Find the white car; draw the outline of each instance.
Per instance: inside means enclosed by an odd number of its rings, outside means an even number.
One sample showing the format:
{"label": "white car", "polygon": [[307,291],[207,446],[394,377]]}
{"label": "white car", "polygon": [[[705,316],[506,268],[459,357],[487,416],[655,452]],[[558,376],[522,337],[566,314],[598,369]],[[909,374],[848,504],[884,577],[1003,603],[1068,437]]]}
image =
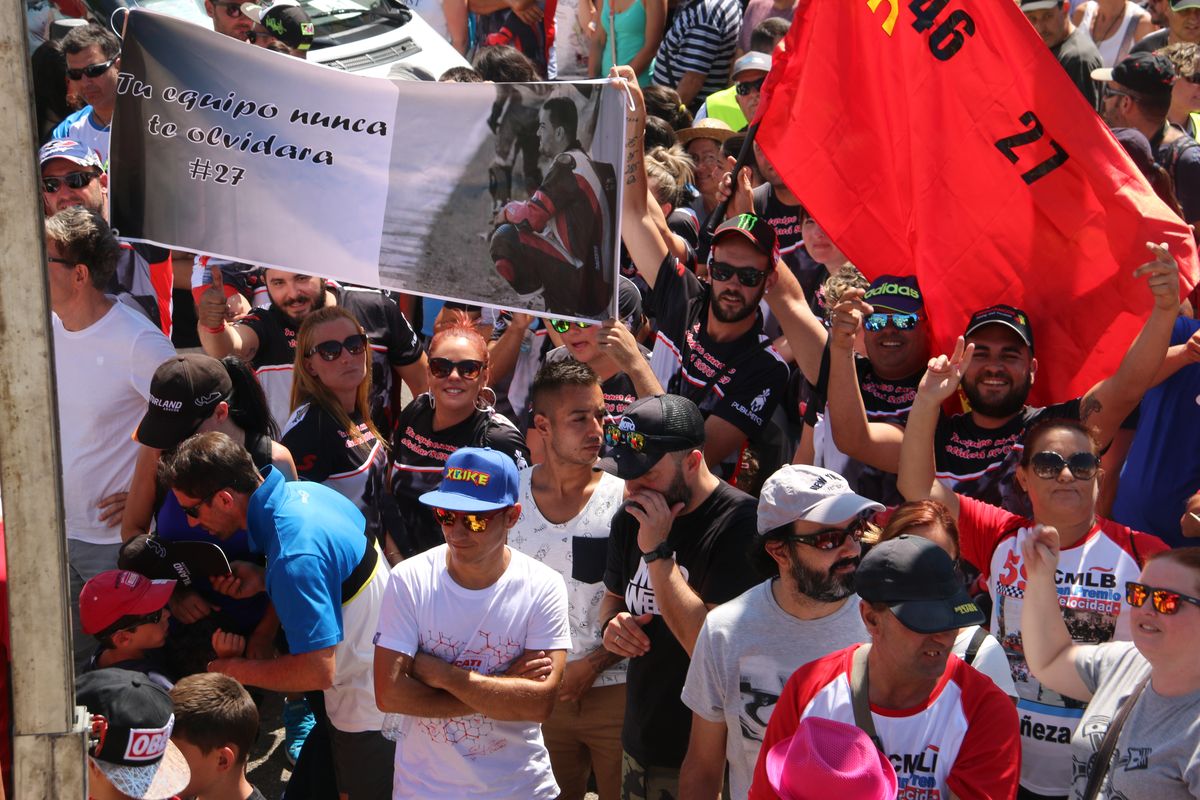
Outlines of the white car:
{"label": "white car", "polygon": [[[420,17],[397,0],[378,0],[372,4],[358,0],[298,0],[315,25],[315,37],[307,60],[351,72],[384,77],[405,66],[425,73],[436,79],[449,68],[470,65],[449,43]],[[166,14],[211,28],[212,24],[204,9],[202,0],[89,0],[99,19],[108,19],[116,8],[128,5]]]}

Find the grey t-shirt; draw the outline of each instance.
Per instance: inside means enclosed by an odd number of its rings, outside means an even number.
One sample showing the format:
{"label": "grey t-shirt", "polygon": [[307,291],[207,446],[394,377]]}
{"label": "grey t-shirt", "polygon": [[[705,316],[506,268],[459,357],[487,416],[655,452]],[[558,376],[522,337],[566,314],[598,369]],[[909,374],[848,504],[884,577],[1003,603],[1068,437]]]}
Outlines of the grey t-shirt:
{"label": "grey t-shirt", "polygon": [[[1193,800],[1200,795],[1200,691],[1178,697],[1163,697],[1150,685],[1144,690],[1121,730],[1111,766],[1098,796],[1099,800],[1137,800],[1142,797],[1157,800]],[[1149,664],[1130,642],[1114,642],[1078,648],[1075,659],[1076,670],[1093,697],[1072,739],[1073,797],[1080,800],[1086,788],[1088,762],[1098,749],[1110,722],[1122,702],[1150,670]]]}
{"label": "grey t-shirt", "polygon": [[712,723],[721,722],[727,726],[726,754],[730,767],[730,787],[732,800],[743,800],[748,795],[759,750],[772,712],[789,677],[800,666],[853,644],[869,641],[860,613],[858,595],[851,595],[837,612],[816,620],[799,620],[780,608],[771,591],[773,580],[768,580],[709,612],[697,638],[681,700],[696,714]]}

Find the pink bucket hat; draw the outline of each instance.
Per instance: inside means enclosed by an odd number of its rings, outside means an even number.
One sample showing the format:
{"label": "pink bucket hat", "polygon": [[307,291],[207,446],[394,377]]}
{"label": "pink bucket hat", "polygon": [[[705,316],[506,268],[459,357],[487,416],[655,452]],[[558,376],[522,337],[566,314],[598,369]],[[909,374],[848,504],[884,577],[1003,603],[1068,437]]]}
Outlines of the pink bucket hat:
{"label": "pink bucket hat", "polygon": [[825,800],[829,798],[853,798],[857,800],[895,800],[897,793],[897,778],[889,759],[877,749],[865,732],[855,726],[836,721],[807,716],[800,723],[792,737],[777,742],[767,753],[766,768],[769,783],[783,800]]}

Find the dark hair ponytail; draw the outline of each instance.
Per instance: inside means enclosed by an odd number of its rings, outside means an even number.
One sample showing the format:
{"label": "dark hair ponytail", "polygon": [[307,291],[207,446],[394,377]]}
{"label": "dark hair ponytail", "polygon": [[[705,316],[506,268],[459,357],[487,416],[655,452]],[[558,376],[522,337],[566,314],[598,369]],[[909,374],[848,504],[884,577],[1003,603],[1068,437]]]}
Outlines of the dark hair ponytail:
{"label": "dark hair ponytail", "polygon": [[229,402],[230,418],[240,428],[248,434],[264,436],[274,441],[279,438],[279,429],[272,417],[263,391],[256,377],[243,360],[230,354],[220,360],[230,378],[233,387]]}

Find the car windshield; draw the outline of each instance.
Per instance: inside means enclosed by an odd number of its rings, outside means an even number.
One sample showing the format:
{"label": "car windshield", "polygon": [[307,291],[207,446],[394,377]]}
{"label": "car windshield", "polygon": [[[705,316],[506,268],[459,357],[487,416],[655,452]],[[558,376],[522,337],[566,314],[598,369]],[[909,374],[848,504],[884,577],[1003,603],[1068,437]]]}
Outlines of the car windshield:
{"label": "car windshield", "polygon": [[[300,0],[299,4],[314,22],[318,39],[342,33],[372,23],[395,24],[383,17],[373,14],[365,14],[375,3],[364,0]],[[206,19],[203,0],[140,0],[139,5],[145,8],[178,17],[202,21]],[[383,11],[394,10],[383,3]]]}

